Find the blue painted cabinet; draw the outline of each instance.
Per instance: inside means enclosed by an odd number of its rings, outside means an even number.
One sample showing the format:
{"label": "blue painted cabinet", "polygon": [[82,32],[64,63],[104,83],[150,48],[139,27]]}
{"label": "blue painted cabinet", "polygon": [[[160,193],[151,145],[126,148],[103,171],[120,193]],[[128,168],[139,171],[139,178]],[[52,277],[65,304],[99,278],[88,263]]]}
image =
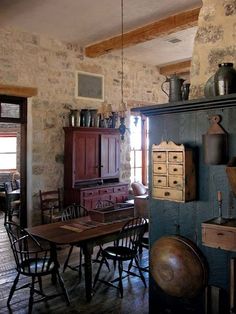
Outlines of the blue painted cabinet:
{"label": "blue painted cabinet", "polygon": [[[236,93],[231,95],[214,97],[215,98],[193,100],[139,108],[134,108],[133,111],[139,111],[148,117],[150,122],[150,167],[149,172],[150,192],[152,189],[153,175],[151,149],[154,144],[158,145],[163,141],[170,141],[190,147],[194,152],[194,156],[196,167],[197,194],[195,200],[185,203],[178,203],[166,200],[159,200],[154,198],[150,194],[149,208],[150,206],[150,245],[152,246],[156,240],[165,235],[181,235],[193,241],[203,253],[206,259],[209,270],[208,284],[221,287],[228,293],[229,281],[229,268],[230,258],[236,255],[235,253],[220,249],[207,247],[202,245],[201,223],[217,216],[218,214],[217,191],[222,191],[223,199],[223,216],[227,216],[229,212],[229,200],[230,188],[226,173],[226,165],[209,165],[204,163],[204,152],[203,148],[202,135],[206,133],[209,128],[209,117],[216,115],[220,115],[222,119],[221,125],[228,134],[228,139],[229,159],[236,155]],[[159,289],[156,283],[150,274],[150,313],[155,313],[161,301],[169,305],[172,301],[174,305],[183,309],[182,313],[187,309],[193,305],[194,309],[191,313],[200,313],[204,309],[202,296],[194,300],[177,300],[168,296]],[[234,206],[236,206],[236,200],[234,199]]]}

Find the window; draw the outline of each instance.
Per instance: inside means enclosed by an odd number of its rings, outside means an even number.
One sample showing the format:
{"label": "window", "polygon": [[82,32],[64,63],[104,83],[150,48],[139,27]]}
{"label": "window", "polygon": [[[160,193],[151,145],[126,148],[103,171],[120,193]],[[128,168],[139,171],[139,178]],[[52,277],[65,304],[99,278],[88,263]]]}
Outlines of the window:
{"label": "window", "polygon": [[1,134],[0,132],[0,170],[16,170],[17,144],[17,134],[15,133],[5,133]]}
{"label": "window", "polygon": [[[142,116],[137,118],[131,115],[130,120],[130,127],[131,151],[130,155],[131,163],[131,182],[138,181],[146,185],[148,184],[148,149],[149,143],[148,139],[149,135],[148,126],[148,118]],[[134,122],[137,121],[137,123]]]}

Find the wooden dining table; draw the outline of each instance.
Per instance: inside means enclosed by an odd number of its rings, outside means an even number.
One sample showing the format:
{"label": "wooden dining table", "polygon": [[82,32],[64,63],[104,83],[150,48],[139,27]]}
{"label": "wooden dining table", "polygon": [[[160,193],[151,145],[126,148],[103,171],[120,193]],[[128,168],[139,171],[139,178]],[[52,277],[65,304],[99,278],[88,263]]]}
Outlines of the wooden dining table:
{"label": "wooden dining table", "polygon": [[73,245],[79,245],[83,250],[85,265],[85,289],[87,302],[91,300],[93,294],[92,283],[92,256],[94,247],[114,240],[124,225],[130,218],[107,223],[103,223],[92,221],[90,216],[74,219],[67,221],[41,225],[27,228],[27,232],[36,237],[44,240],[49,241],[54,259],[58,264],[57,253],[57,245],[64,245],[68,244]]}

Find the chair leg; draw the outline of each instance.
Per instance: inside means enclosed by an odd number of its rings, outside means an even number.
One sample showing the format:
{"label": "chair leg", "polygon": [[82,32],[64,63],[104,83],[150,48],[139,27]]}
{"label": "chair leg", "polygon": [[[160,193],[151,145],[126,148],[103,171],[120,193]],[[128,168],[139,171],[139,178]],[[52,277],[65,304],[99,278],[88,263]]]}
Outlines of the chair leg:
{"label": "chair leg", "polygon": [[58,276],[59,283],[61,287],[66,300],[67,305],[70,305],[70,302],[68,294],[64,284],[64,282],[62,278],[59,273],[58,268],[56,271],[57,278]]}
{"label": "chair leg", "polygon": [[38,276],[39,289],[40,289],[41,294],[43,294],[42,284],[42,280],[41,276]]}
{"label": "chair leg", "polygon": [[79,256],[80,254],[79,259],[79,268],[78,266],[79,270],[79,279],[81,279],[82,275],[82,260],[83,254],[82,249],[80,246],[80,251]]}
{"label": "chair leg", "polygon": [[123,297],[123,289],[122,276],[123,266],[122,261],[119,261],[118,265],[119,271],[119,289],[121,297],[122,299]]}
{"label": "chair leg", "polygon": [[29,302],[28,312],[29,314],[32,313],[33,303],[34,287],[35,282],[35,278],[33,275],[32,280],[30,291],[30,295]]}
{"label": "chair leg", "polygon": [[147,287],[146,284],[146,282],[142,272],[140,268],[140,267],[137,256],[135,256],[135,262],[139,272],[141,280],[143,281],[145,287]]}
{"label": "chair leg", "polygon": [[102,266],[106,259],[104,258],[106,257],[102,257],[101,261],[100,262],[99,267],[94,279],[93,288],[94,288],[99,278],[100,273]]}
{"label": "chair leg", "polygon": [[14,281],[10,291],[9,296],[7,302],[7,306],[9,306],[11,300],[16,288],[19,278],[20,274],[18,272],[17,274]]}
{"label": "chair leg", "polygon": [[73,246],[71,245],[69,252],[69,253],[63,267],[63,272],[64,272],[68,265],[69,260],[72,252],[73,250]]}

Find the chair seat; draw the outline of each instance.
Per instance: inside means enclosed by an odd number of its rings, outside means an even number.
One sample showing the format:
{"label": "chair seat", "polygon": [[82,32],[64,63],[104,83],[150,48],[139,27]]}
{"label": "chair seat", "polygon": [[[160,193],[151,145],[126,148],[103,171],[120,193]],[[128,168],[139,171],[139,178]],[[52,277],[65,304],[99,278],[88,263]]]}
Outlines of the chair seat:
{"label": "chair seat", "polygon": [[33,258],[33,259],[26,260],[24,261],[19,265],[20,271],[22,274],[32,276],[33,274],[38,275],[44,275],[48,274],[52,272],[55,265],[52,261],[52,260],[48,258],[46,259],[42,259],[38,258],[38,259]]}
{"label": "chair seat", "polygon": [[127,247],[121,246],[112,246],[105,248],[103,251],[104,256],[107,258],[116,260],[120,260],[124,261],[132,259],[136,254],[136,251],[133,250]]}

